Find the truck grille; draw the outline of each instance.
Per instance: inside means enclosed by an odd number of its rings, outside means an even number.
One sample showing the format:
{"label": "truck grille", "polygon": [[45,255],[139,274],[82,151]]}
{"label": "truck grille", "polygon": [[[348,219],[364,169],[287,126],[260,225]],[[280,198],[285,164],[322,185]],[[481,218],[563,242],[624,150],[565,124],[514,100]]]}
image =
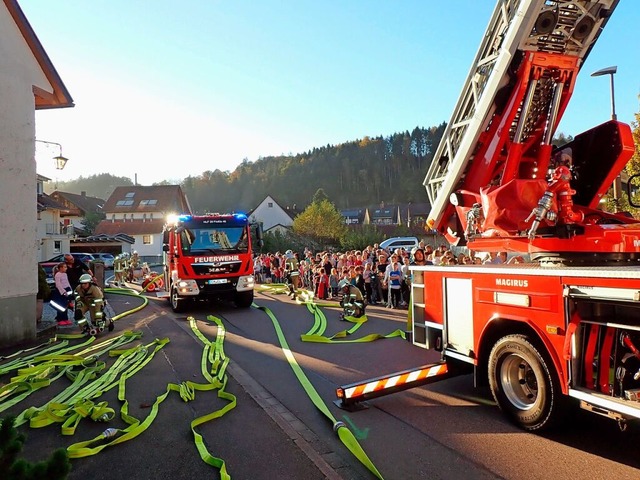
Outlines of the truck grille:
{"label": "truck grille", "polygon": [[241,262],[231,262],[227,263],[203,263],[191,264],[195,274],[204,276],[226,274],[231,274],[236,273],[240,270]]}

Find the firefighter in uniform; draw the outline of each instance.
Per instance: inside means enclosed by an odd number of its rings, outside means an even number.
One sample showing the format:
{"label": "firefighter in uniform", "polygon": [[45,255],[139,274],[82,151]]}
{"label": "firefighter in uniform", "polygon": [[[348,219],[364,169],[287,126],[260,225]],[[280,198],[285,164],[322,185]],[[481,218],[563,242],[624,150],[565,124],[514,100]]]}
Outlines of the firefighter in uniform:
{"label": "firefighter in uniform", "polygon": [[91,320],[95,326],[103,319],[103,311],[104,296],[102,290],[92,282],[92,277],[88,274],[83,274],[79,280],[79,284],[75,291],[76,296],[75,315],[75,321],[82,320],[88,310],[90,312]]}
{"label": "firefighter in uniform", "polygon": [[300,285],[300,278],[299,263],[297,259],[291,250],[287,250],[285,253],[286,260],[285,261],[285,270],[288,281],[289,295],[294,299],[296,298],[297,290]]}
{"label": "firefighter in uniform", "polygon": [[352,316],[356,318],[362,317],[365,313],[365,304],[363,295],[359,288],[351,284],[348,280],[344,279],[340,281],[338,286],[339,290],[342,294],[342,298],[340,304],[343,308],[343,316]]}

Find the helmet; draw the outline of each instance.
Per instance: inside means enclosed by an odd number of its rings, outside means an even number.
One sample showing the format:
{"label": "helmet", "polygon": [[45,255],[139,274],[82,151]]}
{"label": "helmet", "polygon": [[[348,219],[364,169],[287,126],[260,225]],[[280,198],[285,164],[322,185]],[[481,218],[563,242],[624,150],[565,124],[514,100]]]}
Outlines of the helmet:
{"label": "helmet", "polygon": [[350,286],[350,282],[348,280],[344,279],[339,282],[338,287],[340,289],[348,288]]}
{"label": "helmet", "polygon": [[92,279],[91,275],[87,274],[82,274],[79,279],[79,283],[89,283],[93,280]]}
{"label": "helmet", "polygon": [[293,258],[294,255],[293,254],[292,249],[291,251],[290,249],[285,252],[285,257],[288,259]]}

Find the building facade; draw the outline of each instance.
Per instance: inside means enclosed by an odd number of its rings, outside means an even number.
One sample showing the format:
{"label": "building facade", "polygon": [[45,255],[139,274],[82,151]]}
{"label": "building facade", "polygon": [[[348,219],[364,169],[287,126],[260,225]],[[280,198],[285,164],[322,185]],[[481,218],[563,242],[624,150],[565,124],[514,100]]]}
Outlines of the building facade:
{"label": "building facade", "polygon": [[0,243],[0,283],[0,345],[10,345],[34,339],[36,335],[36,305],[38,248],[37,221],[37,177],[35,157],[35,109],[73,107],[73,100],[19,6],[16,0],[1,0],[0,6],[0,86],[0,170],[4,173],[0,178],[0,215],[9,227],[5,228]]}
{"label": "building facade", "polygon": [[118,186],[105,203],[103,210],[106,218],[99,223],[95,231],[95,235],[113,235],[124,234],[133,238],[134,242],[131,246],[131,251],[135,250],[144,260],[151,261],[162,258],[162,233],[167,214],[190,214],[191,210],[188,199],[179,185],[143,186]]}

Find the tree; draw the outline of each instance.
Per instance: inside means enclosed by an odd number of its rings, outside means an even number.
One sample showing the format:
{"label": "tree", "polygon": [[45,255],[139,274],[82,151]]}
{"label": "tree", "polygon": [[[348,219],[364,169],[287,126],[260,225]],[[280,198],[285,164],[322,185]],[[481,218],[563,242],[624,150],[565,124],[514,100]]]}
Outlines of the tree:
{"label": "tree", "polygon": [[361,250],[365,248],[369,245],[373,245],[379,242],[383,235],[377,228],[375,225],[360,225],[362,226],[357,226],[347,229],[345,233],[340,240],[341,247],[345,250]]}
{"label": "tree", "polygon": [[312,203],[319,203],[324,200],[328,200],[328,197],[325,192],[323,188],[319,188],[315,193],[312,199]]}
{"label": "tree", "polygon": [[299,215],[293,220],[293,229],[296,234],[309,237],[323,245],[330,245],[338,243],[339,239],[344,235],[346,228],[343,217],[333,204],[328,199],[324,199],[318,202],[314,202],[310,205]]}
{"label": "tree", "polygon": [[53,453],[48,460],[33,464],[25,460],[18,457],[22,450],[25,439],[25,435],[19,434],[14,425],[16,417],[10,416],[0,421],[0,472],[2,472],[2,478],[8,480],[61,480],[66,478],[71,468],[65,448],[60,448]]}
{"label": "tree", "polygon": [[[635,148],[633,155],[623,170],[623,177],[630,177],[633,175],[640,174],[640,112],[635,114],[635,120],[631,124],[633,137]],[[611,212],[620,211],[632,213],[635,218],[640,218],[640,210],[630,205],[628,197],[624,192],[616,202],[613,197],[613,190],[611,187],[606,195],[605,210]],[[635,204],[640,204],[640,191],[638,188],[632,189],[633,200]],[[636,180],[633,185],[637,186],[639,184]]]}
{"label": "tree", "polygon": [[562,146],[574,140],[573,136],[564,134],[563,132],[556,132],[551,142],[553,146],[558,147]]}
{"label": "tree", "polygon": [[106,216],[104,213],[94,212],[87,212],[86,216],[82,220],[81,222],[86,232],[90,235],[94,234],[95,229],[100,222],[106,218]]}

